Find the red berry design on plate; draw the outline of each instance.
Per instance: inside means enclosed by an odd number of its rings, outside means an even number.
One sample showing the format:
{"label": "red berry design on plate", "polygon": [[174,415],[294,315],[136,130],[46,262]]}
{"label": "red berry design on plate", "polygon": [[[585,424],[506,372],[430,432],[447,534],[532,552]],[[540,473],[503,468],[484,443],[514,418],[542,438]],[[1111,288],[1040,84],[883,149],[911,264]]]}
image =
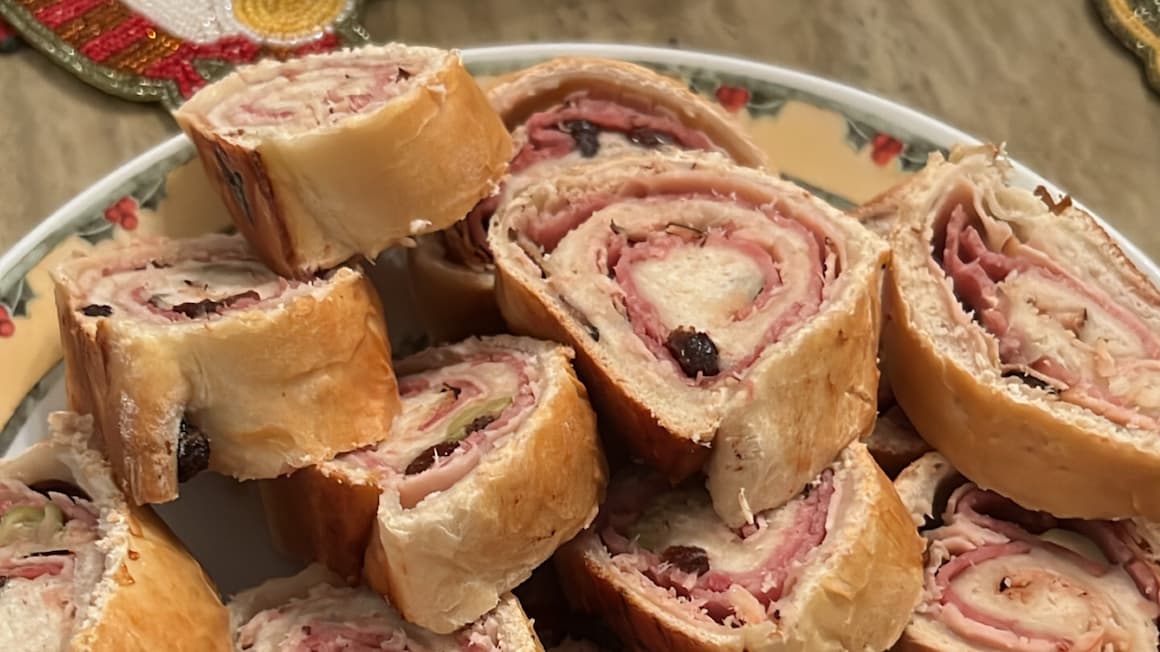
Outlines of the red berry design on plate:
{"label": "red berry design on plate", "polygon": [[876,165],[885,166],[895,159],[903,151],[904,145],[901,141],[889,135],[880,133],[875,136],[872,141],[872,145],[871,158]]}
{"label": "red berry design on plate", "polygon": [[132,230],[136,229],[138,225],[137,210],[137,203],[132,197],[126,196],[107,208],[104,213],[105,219],[127,230]]}
{"label": "red berry design on plate", "polygon": [[11,319],[7,307],[0,305],[0,337],[7,338],[13,335],[15,329],[14,324]]}
{"label": "red berry design on plate", "polygon": [[729,112],[736,112],[746,107],[750,99],[750,92],[746,88],[734,86],[722,85],[715,92],[715,96],[718,102]]}

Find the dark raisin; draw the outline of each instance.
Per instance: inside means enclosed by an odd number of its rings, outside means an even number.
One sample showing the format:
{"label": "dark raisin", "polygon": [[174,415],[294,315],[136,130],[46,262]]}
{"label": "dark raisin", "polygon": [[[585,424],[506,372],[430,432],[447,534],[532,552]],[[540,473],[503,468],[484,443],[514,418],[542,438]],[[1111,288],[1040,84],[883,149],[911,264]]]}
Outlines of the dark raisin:
{"label": "dark raisin", "polygon": [[161,269],[168,268],[172,266],[172,264],[155,261],[151,261],[150,265],[156,269]]}
{"label": "dark raisin", "polygon": [[686,375],[691,378],[696,378],[699,374],[705,376],[716,376],[719,372],[718,349],[707,334],[689,327],[681,327],[671,332],[666,341],[667,347]]}
{"label": "dark raisin", "polygon": [[439,458],[443,458],[452,454],[459,447],[460,441],[447,441],[430,447],[421,453],[409,464],[405,470],[405,475],[414,475],[420,473],[432,467]]}
{"label": "dark raisin", "polygon": [[1010,589],[1012,585],[1009,577],[1003,577],[1000,581],[998,588],[999,592],[1003,593]]}
{"label": "dark raisin", "polygon": [[599,145],[598,136],[600,131],[597,126],[585,120],[574,120],[569,121],[564,124],[565,129],[571,134],[576,143],[577,148],[584,158],[592,158],[599,152]]}
{"label": "dark raisin", "polygon": [[222,302],[209,299],[205,299],[197,302],[188,302],[176,305],[172,307],[172,311],[182,314],[191,319],[197,319],[205,317],[212,314],[219,314],[223,306]]}
{"label": "dark raisin", "polygon": [[214,149],[215,158],[220,173],[229,186],[234,203],[243,213],[249,223],[253,224],[254,220],[251,207],[246,193],[245,182],[241,174],[232,168],[223,148],[219,146]]}
{"label": "dark raisin", "polygon": [[773,619],[776,620],[780,620],[781,618],[780,610],[779,609],[775,609],[772,614]]}
{"label": "dark raisin", "polygon": [[64,549],[56,549],[54,550],[41,551],[29,553],[26,557],[44,557],[66,555],[72,555],[71,551]]}
{"label": "dark raisin", "polygon": [[627,137],[629,141],[639,146],[649,148],[655,148],[667,145],[674,145],[674,140],[670,135],[657,130],[645,128],[638,128],[628,132]]}
{"label": "dark raisin", "polygon": [[1025,384],[1031,387],[1052,393],[1056,393],[1058,390],[1047,382],[1037,377],[1015,370],[1009,370],[1002,373],[1002,377],[1010,377],[1017,378]]}
{"label": "dark raisin", "polygon": [[398,72],[396,77],[396,81],[401,81],[406,80],[412,77],[413,73],[399,67]]}
{"label": "dark raisin", "polygon": [[483,415],[476,418],[467,425],[464,432],[464,437],[478,431],[484,430],[486,428],[497,419],[497,415]]}
{"label": "dark raisin", "polygon": [[177,467],[178,481],[184,483],[208,468],[210,459],[210,446],[208,438],[198,429],[183,418],[180,423],[177,447]]}
{"label": "dark raisin", "polygon": [[71,483],[58,480],[45,480],[28,485],[32,490],[47,496],[50,493],[56,493],[67,496],[73,499],[91,500],[90,496],[83,490]]}
{"label": "dark raisin", "polygon": [[82,312],[85,316],[92,317],[110,317],[114,311],[111,306],[99,304],[91,304],[82,308]]}
{"label": "dark raisin", "polygon": [[2,589],[7,583],[9,578],[6,576],[0,576],[0,589]]}
{"label": "dark raisin", "polygon": [[661,555],[662,561],[670,564],[685,572],[697,575],[702,575],[708,572],[710,565],[706,551],[700,547],[676,545],[666,548]]}
{"label": "dark raisin", "polygon": [[461,388],[457,387],[444,383],[441,391],[447,392],[451,392],[454,399],[458,399],[462,391]]}

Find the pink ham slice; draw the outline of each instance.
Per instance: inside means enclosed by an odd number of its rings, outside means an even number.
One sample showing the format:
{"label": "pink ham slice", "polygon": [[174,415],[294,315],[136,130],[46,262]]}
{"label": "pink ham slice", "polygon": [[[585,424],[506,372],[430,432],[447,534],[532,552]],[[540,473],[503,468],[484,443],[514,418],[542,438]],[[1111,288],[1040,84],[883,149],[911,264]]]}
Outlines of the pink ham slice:
{"label": "pink ham slice", "polygon": [[[981,646],[1015,650],[1105,649],[1099,646],[1119,644],[1126,637],[1105,601],[1108,597],[1095,591],[1092,583],[1118,572],[1125,573],[1138,590],[1148,618],[1160,616],[1160,600],[1157,595],[1158,570],[1137,541],[1131,524],[1100,521],[1061,520],[1045,513],[1027,510],[999,495],[968,483],[955,490],[948,503],[942,526],[924,533],[933,545],[940,542],[951,556],[930,574],[934,586],[927,588],[938,606],[925,609],[962,639]],[[1016,612],[1004,616],[976,604],[972,598],[978,594],[973,587],[963,592],[957,584],[967,571],[1018,557],[1027,557],[1024,571],[1004,576],[994,588],[1000,595],[1007,591],[1038,592],[1053,605],[1056,593],[1090,605],[1089,622],[1076,624],[1087,628],[1074,638],[1044,631]],[[1110,563],[1094,560],[1071,549],[1037,536],[1051,530],[1068,530],[1089,539],[1103,554]],[[1036,550],[1049,553],[1074,570],[1073,580],[1038,569],[1029,555]]]}
{"label": "pink ham slice", "polygon": [[[521,354],[483,352],[450,365],[400,378],[400,391],[405,413],[419,421],[396,426],[414,445],[403,444],[399,436],[390,438],[378,446],[345,454],[334,460],[339,464],[351,464],[371,471],[398,491],[401,506],[409,510],[427,496],[453,486],[472,471],[501,438],[515,431],[535,405],[531,365]],[[434,463],[416,472],[413,462],[446,442],[448,425],[459,415],[499,397],[501,392],[510,392],[511,402],[498,413],[489,415],[486,423],[440,453],[434,453]],[[501,375],[496,370],[505,370],[513,382],[501,390],[491,386]]]}
{"label": "pink ham slice", "polygon": [[[678,363],[666,341],[670,334],[685,324],[667,323],[661,319],[657,305],[642,291],[635,272],[641,262],[663,259],[680,248],[714,248],[728,251],[730,257],[748,259],[761,277],[759,291],[728,317],[732,323],[763,323],[763,335],[752,349],[727,361],[718,374],[693,376],[690,381],[702,385],[743,372],[764,350],[819,312],[824,299],[825,285],[839,276],[843,257],[838,240],[807,216],[788,216],[772,205],[758,206],[720,191],[706,191],[689,182],[670,182],[654,185],[644,180],[626,190],[626,196],[597,196],[575,199],[563,210],[541,214],[524,226],[525,235],[545,253],[551,253],[580,225],[605,209],[631,203],[640,204],[640,210],[664,214],[666,202],[701,200],[726,203],[760,214],[779,235],[768,242],[757,242],[742,229],[728,224],[703,229],[697,225],[669,222],[650,232],[629,233],[613,224],[603,241],[592,243],[598,270],[615,279],[622,293],[613,300],[622,303],[634,330],[657,359]],[[749,321],[766,311],[763,322]]]}
{"label": "pink ham slice", "polygon": [[[933,245],[936,258],[952,281],[955,295],[985,329],[998,339],[1000,359],[1005,370],[1038,379],[1060,393],[1061,398],[1083,406],[1120,424],[1156,430],[1160,428],[1160,406],[1138,405],[1117,377],[1135,378],[1135,385],[1148,385],[1160,372],[1160,339],[1139,319],[1100,290],[1083,281],[1033,247],[1020,241],[1008,227],[992,217],[979,215],[959,194],[948,201],[935,228],[937,236]],[[1089,311],[1096,311],[1115,324],[1119,336],[1133,339],[1125,346],[1138,352],[1139,356],[1113,355],[1100,345],[1100,336],[1088,325]],[[1061,328],[1056,351],[1042,345],[1042,325],[1036,328],[1012,317],[1015,311],[1029,306],[1040,316],[1052,320]],[[1038,297],[1024,298],[1020,285],[1042,289]],[[1058,306],[1051,296],[1073,297],[1074,305]]]}
{"label": "pink ham slice", "polygon": [[210,236],[198,239],[166,244],[147,243],[124,249],[115,266],[103,259],[85,267],[83,260],[74,262],[73,278],[76,286],[75,310],[86,318],[119,317],[127,316],[153,324],[180,324],[217,318],[229,312],[267,307],[288,296],[310,290],[313,284],[287,280],[271,272],[254,257],[239,238]]}
{"label": "pink ham slice", "polygon": [[301,60],[287,62],[275,69],[264,67],[244,69],[240,73],[246,84],[242,89],[226,97],[210,110],[207,117],[212,124],[221,128],[234,130],[239,136],[250,130],[282,130],[286,133],[333,125],[358,114],[373,112],[407,90],[407,82],[415,71],[396,63],[372,59],[363,60],[346,57],[329,61],[327,65],[318,65],[317,61]]}
{"label": "pink ham slice", "polygon": [[[761,532],[766,523],[764,515],[759,515],[756,525],[749,525],[732,535],[743,541],[764,536],[776,536],[777,540],[758,565],[745,571],[716,569],[707,559],[701,569],[684,568],[667,555],[668,550],[649,550],[627,531],[667,488],[657,476],[629,477],[610,488],[609,497],[596,526],[604,543],[617,564],[633,567],[658,586],[672,591],[676,598],[691,605],[719,623],[737,626],[776,618],[777,603],[792,591],[796,573],[809,552],[821,545],[825,539],[827,518],[835,492],[832,471],[826,470],[812,491],[783,508],[794,510],[791,519],[774,534]],[[725,528],[706,512],[705,529]]]}
{"label": "pink ham slice", "polygon": [[[561,104],[531,115],[524,125],[527,141],[515,155],[509,166],[509,175],[517,175],[541,163],[562,158],[577,150],[579,145],[570,125],[585,122],[596,132],[610,132],[625,135],[629,142],[643,149],[652,148],[651,142],[662,141],[673,146],[688,150],[719,151],[718,147],[702,132],[687,126],[674,117],[652,113],[581,92],[572,95]],[[445,247],[451,259],[460,264],[478,266],[492,262],[486,241],[487,223],[502,201],[502,190],[480,202],[465,219],[446,232]]]}

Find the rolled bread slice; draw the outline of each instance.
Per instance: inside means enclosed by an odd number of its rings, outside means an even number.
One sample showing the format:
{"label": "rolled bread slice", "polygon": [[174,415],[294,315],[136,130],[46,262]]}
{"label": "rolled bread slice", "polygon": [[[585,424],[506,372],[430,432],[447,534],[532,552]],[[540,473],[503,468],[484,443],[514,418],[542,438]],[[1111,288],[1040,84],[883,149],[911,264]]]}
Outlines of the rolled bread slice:
{"label": "rolled bread slice", "polygon": [[895,260],[885,291],[884,363],[895,397],[922,436],[973,482],[1009,497],[1025,507],[1076,518],[1160,517],[1160,496],[1155,488],[1160,466],[1160,293],[1089,215],[1047,195],[1007,186],[1011,167],[1000,150],[990,146],[957,149],[948,161],[935,154],[922,172],[894,192],[899,222],[891,237]]}
{"label": "rolled bread slice", "polygon": [[300,556],[327,564],[347,579],[357,575],[365,553],[364,579],[412,622],[439,633],[450,633],[495,607],[501,595],[521,583],[562,544],[591,522],[603,497],[607,473],[595,426],[595,417],[571,365],[572,351],[557,344],[509,336],[496,336],[430,349],[398,362],[404,409],[389,438],[378,446],[355,451],[265,485],[263,492],[267,514],[276,542]]}
{"label": "rolled bread slice", "polygon": [[351,588],[321,565],[311,565],[295,576],[270,580],[235,596],[228,606],[236,650],[248,652],[273,652],[339,650],[371,650],[389,652],[544,652],[516,597],[506,594],[495,609],[455,633],[435,634],[407,622],[380,596],[364,588]]}
{"label": "rolled bread slice", "polygon": [[1022,508],[1010,499],[966,481],[942,455],[932,451],[913,463],[896,479],[896,487],[928,543],[923,599],[896,649],[929,652],[1096,650],[1104,652],[1151,652],[1157,648],[1157,618],[1160,614],[1160,572],[1156,551],[1160,549],[1160,528],[1140,520],[1113,521],[1066,519]]}
{"label": "rolled bread slice", "polygon": [[671,651],[881,651],[896,642],[920,597],[922,581],[922,545],[896,492],[860,442],[852,444],[801,495],[780,508],[759,513],[754,524],[732,529],[717,518],[703,489],[691,485],[670,490],[663,477],[638,469],[615,477],[597,523],[560,550],[555,558],[566,593],[584,609],[601,614],[633,649]]}
{"label": "rolled bread slice", "polygon": [[394,43],[302,57],[283,62],[268,60],[244,67],[200,91],[174,113],[178,122],[195,145],[209,177],[214,181],[236,224],[268,266],[284,276],[303,278],[359,255],[370,259],[392,244],[445,227],[462,218],[476,202],[492,193],[509,160],[512,139],[465,68],[457,52]]}
{"label": "rolled bread slice", "polygon": [[231,648],[227,613],[213,584],[185,548],[149,508],[129,505],[115,485],[109,466],[87,445],[91,432],[91,418],[60,412],[49,415],[50,436],[17,456],[0,460],[0,615],[0,649],[11,652],[129,652],[155,650],[228,652]]}
{"label": "rolled bread slice", "polygon": [[873,457],[889,478],[894,478],[907,466],[927,452],[931,450],[930,446],[921,438],[900,408],[895,405],[880,414],[871,433],[864,441]]}
{"label": "rolled bread slice", "polygon": [[740,526],[760,511],[786,502],[812,480],[850,441],[870,431],[876,410],[879,287],[890,252],[884,242],[844,215],[797,186],[707,153],[626,157],[578,168],[526,188],[498,211],[490,224],[489,243],[497,264],[497,298],[506,321],[515,331],[564,342],[577,349],[577,364],[598,410],[635,455],[679,481],[704,468],[716,511],[729,525]]}
{"label": "rolled bread slice", "polygon": [[749,140],[743,129],[717,106],[697,95],[676,80],[639,65],[596,57],[564,56],[504,76],[488,89],[488,99],[513,135],[513,157],[500,192],[479,202],[466,218],[440,233],[421,238],[417,247],[409,251],[411,278],[417,299],[417,311],[430,335],[440,341],[503,330],[503,323],[494,299],[494,265],[486,239],[488,223],[498,206],[520,188],[536,180],[551,177],[576,164],[658,149],[716,151],[747,167],[766,167],[766,154]]}
{"label": "rolled bread slice", "polygon": [[180,483],[206,468],[241,479],[269,478],[384,439],[400,406],[380,302],[370,281],[358,270],[343,267],[303,282],[280,278],[260,264],[240,237],[211,235],[189,240],[150,240],[71,259],[55,270],[56,300],[66,364],[66,382],[70,406],[77,412],[95,415],[100,441],[126,494],[137,504],[164,502],[177,498]]}

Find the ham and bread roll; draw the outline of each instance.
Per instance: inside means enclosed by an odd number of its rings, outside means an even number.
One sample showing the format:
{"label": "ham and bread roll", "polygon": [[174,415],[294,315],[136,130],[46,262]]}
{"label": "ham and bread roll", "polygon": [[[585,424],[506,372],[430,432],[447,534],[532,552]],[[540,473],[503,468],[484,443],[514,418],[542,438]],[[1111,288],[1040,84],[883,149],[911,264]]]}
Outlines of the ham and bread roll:
{"label": "ham and bread roll", "polygon": [[544,652],[530,622],[523,612],[517,599],[507,593],[495,608],[475,622],[453,633],[435,634],[407,622],[382,598],[369,590],[346,586],[322,566],[312,565],[295,576],[271,580],[235,596],[229,606],[235,649],[240,652],[324,652],[328,651],[425,652]]}
{"label": "ham and bread roll", "polygon": [[149,508],[128,505],[114,482],[109,466],[88,446],[92,419],[60,411],[49,416],[51,436],[17,456],[0,461],[0,649],[13,652],[129,652],[153,650],[200,652],[226,652],[231,650],[227,611],[221,604],[216,589],[184,547]]}
{"label": "ham and bread roll", "polygon": [[490,225],[489,243],[497,264],[497,298],[505,319],[515,331],[567,343],[577,350],[577,365],[599,411],[619,437],[626,438],[632,453],[679,481],[704,468],[716,511],[732,527],[751,522],[756,513],[786,502],[816,476],[852,440],[870,431],[876,411],[879,287],[890,253],[884,241],[798,186],[731,163],[717,155],[684,153],[623,158],[583,167],[525,188],[497,212]]}
{"label": "ham and bread roll", "polygon": [[364,579],[391,601],[407,620],[439,633],[449,633],[494,608],[501,595],[521,583],[562,544],[591,522],[603,497],[607,473],[595,426],[595,417],[571,365],[572,351],[557,344],[509,336],[494,336],[426,350],[397,363],[403,407],[389,438],[378,446],[362,449],[265,485],[263,493],[270,524],[279,545],[305,558],[322,562],[346,578],[356,578],[365,556]]}
{"label": "ham and bread roll", "polygon": [[103,447],[125,492],[136,504],[164,502],[177,497],[181,482],[206,468],[241,479],[269,478],[384,439],[400,406],[383,315],[373,285],[357,270],[343,267],[303,282],[280,278],[261,265],[240,237],[211,235],[182,241],[151,240],[68,260],[55,273],[57,306],[65,354],[68,397],[72,410],[94,415]]}
{"label": "ham and bread roll", "polygon": [[670,489],[665,479],[651,472],[631,469],[615,477],[596,523],[558,552],[555,559],[568,595],[586,610],[601,614],[632,649],[669,651],[881,651],[897,641],[920,597],[922,582],[922,543],[893,487],[860,443],[853,443],[799,495],[780,508],[759,513],[753,523],[735,529],[716,518],[707,493],[696,485]]}
{"label": "ham and bread roll", "polygon": [[493,193],[510,157],[512,139],[455,52],[391,44],[276,61],[268,60],[244,67],[198,92],[174,114],[195,145],[209,177],[214,181],[237,226],[268,266],[283,276],[302,278],[360,255],[370,259],[392,244],[445,227],[462,218],[479,200]]}
{"label": "ham and bread roll", "polygon": [[639,65],[601,58],[568,56],[554,59],[503,77],[488,89],[487,96],[513,136],[513,157],[501,192],[484,199],[460,222],[441,233],[419,239],[419,245],[408,253],[418,315],[434,340],[456,340],[471,334],[501,332],[504,325],[494,299],[494,264],[486,239],[490,217],[506,198],[530,182],[552,176],[576,164],[660,149],[718,151],[746,167],[765,167],[766,154],[749,140],[739,125],[718,107],[690,91],[676,80]]}
{"label": "ham and bread roll", "polygon": [[1160,528],[1140,520],[1107,521],[1058,518],[1047,513],[1025,509],[1009,499],[966,480],[939,453],[928,453],[905,470],[898,478],[895,485],[928,543],[924,595],[897,649],[930,652],[964,652],[1002,650],[1010,652],[1052,652],[1060,650],[1103,652],[1154,652],[1157,648],[1160,607],[1160,572],[1156,551],[1160,549]]}
{"label": "ham and bread roll", "polygon": [[1037,193],[1007,186],[1011,167],[997,147],[957,148],[948,161],[934,154],[923,171],[882,200],[895,207],[898,223],[891,236],[895,260],[885,291],[884,365],[896,399],[922,436],[978,486],[1000,492],[1026,507],[1074,518],[1160,517],[1156,480],[1160,477],[1160,290],[1128,261],[1127,257],[1090,216],[1041,190]]}

